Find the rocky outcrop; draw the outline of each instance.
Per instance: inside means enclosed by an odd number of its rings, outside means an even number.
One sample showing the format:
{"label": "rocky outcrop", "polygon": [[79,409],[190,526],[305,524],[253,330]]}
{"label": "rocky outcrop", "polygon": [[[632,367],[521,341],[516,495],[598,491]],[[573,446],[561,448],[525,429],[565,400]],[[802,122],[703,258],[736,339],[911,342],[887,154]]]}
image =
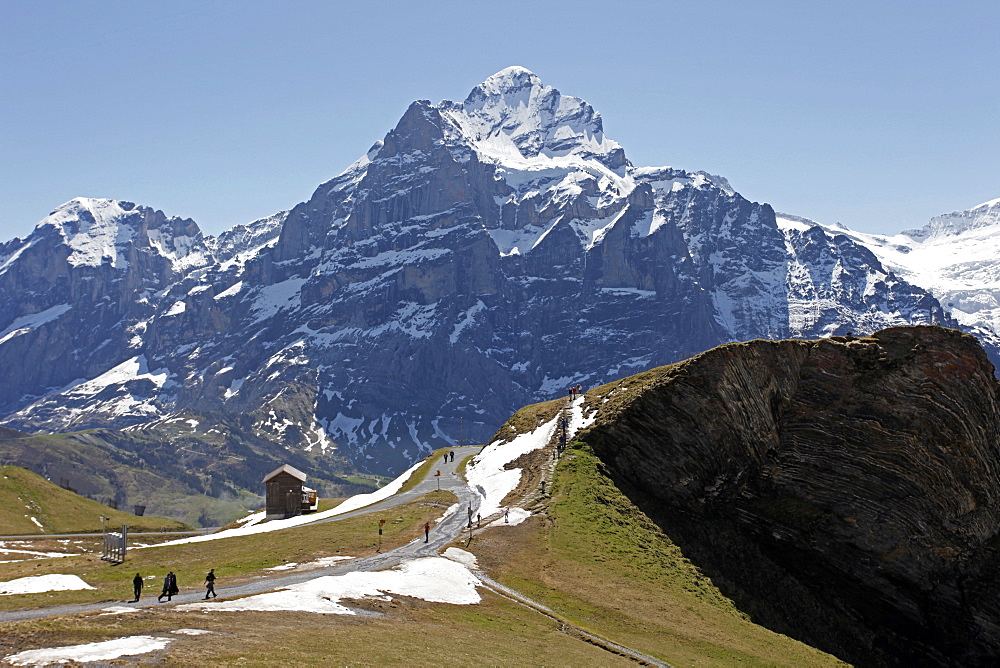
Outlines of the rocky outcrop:
{"label": "rocky outcrop", "polygon": [[813,341],[756,341],[719,347],[688,361],[636,376],[588,393],[588,402],[598,411],[595,426],[578,437],[600,456],[612,476],[754,620],[860,665],[995,665],[1000,659],[1000,554],[1000,390],[993,368],[975,338],[943,327],[890,328],[862,338],[835,337]]}

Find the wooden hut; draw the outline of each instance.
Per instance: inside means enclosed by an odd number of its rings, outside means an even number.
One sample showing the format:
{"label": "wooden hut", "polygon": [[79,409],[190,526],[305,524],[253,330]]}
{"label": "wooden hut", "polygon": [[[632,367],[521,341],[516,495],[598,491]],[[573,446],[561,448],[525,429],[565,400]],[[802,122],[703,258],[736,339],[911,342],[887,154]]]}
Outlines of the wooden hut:
{"label": "wooden hut", "polygon": [[302,510],[303,483],[307,478],[306,474],[291,466],[286,464],[268,474],[263,480],[266,491],[266,520],[287,518],[301,514]]}

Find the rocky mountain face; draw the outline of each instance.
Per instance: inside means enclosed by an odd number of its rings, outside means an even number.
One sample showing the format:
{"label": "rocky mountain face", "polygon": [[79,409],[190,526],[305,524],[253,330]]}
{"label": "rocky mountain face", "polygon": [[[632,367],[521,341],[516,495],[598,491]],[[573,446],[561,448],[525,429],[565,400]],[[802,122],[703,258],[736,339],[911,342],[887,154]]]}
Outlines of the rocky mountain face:
{"label": "rocky mountain face", "polygon": [[974,337],[937,326],[886,329],[864,338],[836,337],[813,341],[759,341],[721,346],[685,362],[600,387],[586,395],[593,426],[577,437],[596,452],[618,484],[685,549],[685,553],[756,621],[859,665],[994,665],[1000,656],[1000,551],[1000,486],[1000,389],[992,366]]}
{"label": "rocky mountain face", "polygon": [[867,333],[889,325],[950,321],[932,295],[888,270],[875,254],[847,236],[804,225],[780,225],[770,205],[746,201],[721,177],[666,167],[636,167],[604,132],[601,116],[582,99],[563,95],[523,68],[510,67],[490,77],[460,102],[413,102],[396,126],[363,157],[288,212],[209,238],[194,225],[123,201],[77,199],[42,220],[32,236],[0,246],[0,361],[8,372],[0,381],[1,422],[24,431],[62,431],[96,426],[137,428],[182,410],[249,416],[256,436],[321,458],[334,450],[365,472],[397,471],[435,447],[464,440],[481,442],[519,406],[560,395],[569,384],[593,386],[733,340]]}
{"label": "rocky mountain face", "polygon": [[1000,346],[1000,261],[1000,198],[969,209],[935,217],[921,228],[905,231],[893,236],[861,233],[838,226],[826,226],[816,222],[792,216],[779,217],[779,224],[810,230],[816,235],[821,231],[829,236],[844,236],[870,250],[884,267],[913,284],[919,285],[931,292],[951,318],[982,341],[995,364],[1000,362],[996,352]]}

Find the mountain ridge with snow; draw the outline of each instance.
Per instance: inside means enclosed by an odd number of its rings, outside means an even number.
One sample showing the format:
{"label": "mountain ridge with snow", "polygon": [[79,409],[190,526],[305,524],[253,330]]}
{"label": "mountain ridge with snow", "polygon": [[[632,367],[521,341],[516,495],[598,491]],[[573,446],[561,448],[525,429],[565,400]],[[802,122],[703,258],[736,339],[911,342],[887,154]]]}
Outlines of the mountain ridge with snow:
{"label": "mountain ridge with snow", "polygon": [[[781,225],[769,205],[743,199],[724,178],[670,167],[634,167],[620,145],[605,136],[601,115],[580,98],[564,95],[524,68],[512,67],[484,80],[461,102],[413,102],[393,129],[344,172],[320,185],[307,202],[214,238],[202,236],[196,225],[142,207],[91,199],[96,210],[115,213],[123,239],[94,235],[90,264],[70,262],[76,242],[41,225],[29,238],[0,245],[0,330],[0,362],[17,371],[0,380],[0,422],[27,431],[103,426],[134,429],[185,408],[250,415],[259,435],[285,447],[349,457],[361,471],[399,471],[435,447],[488,436],[516,407],[558,395],[569,384],[593,385],[678,359],[727,341],[760,338],[814,337],[917,323],[953,324],[933,295],[887,268],[865,245],[826,228]],[[92,382],[122,365],[143,370],[101,386]],[[89,215],[76,200],[78,222],[60,217],[61,228],[83,229]]]}
{"label": "mountain ridge with snow", "polygon": [[804,229],[815,227],[836,235],[843,235],[869,249],[883,266],[910,282],[928,289],[939,301],[945,312],[987,344],[993,360],[997,359],[993,352],[1000,341],[1000,260],[1000,198],[964,210],[936,216],[922,227],[890,235],[857,232],[840,225],[828,225],[807,219],[780,214],[790,224],[797,223]]}

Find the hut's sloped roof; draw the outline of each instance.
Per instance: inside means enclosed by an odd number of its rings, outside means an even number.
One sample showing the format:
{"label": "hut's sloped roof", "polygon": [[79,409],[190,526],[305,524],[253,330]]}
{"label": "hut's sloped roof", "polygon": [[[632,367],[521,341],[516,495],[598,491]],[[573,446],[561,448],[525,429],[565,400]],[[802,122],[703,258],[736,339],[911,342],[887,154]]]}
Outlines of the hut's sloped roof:
{"label": "hut's sloped roof", "polygon": [[265,476],[263,480],[265,483],[278,475],[282,473],[287,473],[304,482],[307,478],[306,474],[289,465],[285,464]]}

